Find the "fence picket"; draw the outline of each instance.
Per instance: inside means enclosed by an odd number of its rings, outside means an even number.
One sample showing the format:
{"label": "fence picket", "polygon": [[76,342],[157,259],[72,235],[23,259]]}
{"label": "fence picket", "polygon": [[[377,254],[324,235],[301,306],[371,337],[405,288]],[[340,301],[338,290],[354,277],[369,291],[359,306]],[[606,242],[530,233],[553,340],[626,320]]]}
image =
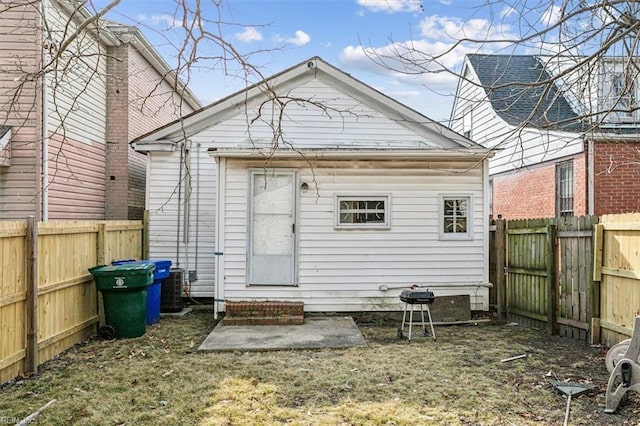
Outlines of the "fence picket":
{"label": "fence picket", "polygon": [[28,228],[27,221],[12,222],[0,222],[0,253],[3,257],[0,272],[0,366],[0,384],[16,377],[20,372],[36,371],[38,365],[72,346],[95,332],[98,319],[98,294],[87,268],[122,258],[140,258],[142,253],[142,238],[143,226],[141,221],[76,221],[32,223]]}

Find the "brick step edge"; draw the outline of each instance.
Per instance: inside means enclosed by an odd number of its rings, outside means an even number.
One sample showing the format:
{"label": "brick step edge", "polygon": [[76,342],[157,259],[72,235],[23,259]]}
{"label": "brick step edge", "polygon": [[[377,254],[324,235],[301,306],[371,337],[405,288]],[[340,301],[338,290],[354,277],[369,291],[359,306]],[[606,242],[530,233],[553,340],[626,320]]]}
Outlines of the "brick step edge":
{"label": "brick step edge", "polygon": [[243,318],[279,317],[282,316],[304,316],[304,302],[263,301],[226,301],[225,304],[226,317]]}
{"label": "brick step edge", "polygon": [[265,317],[243,317],[231,316],[233,317],[225,316],[222,320],[222,324],[231,326],[236,325],[302,325],[304,322],[304,316],[296,315],[291,316]]}

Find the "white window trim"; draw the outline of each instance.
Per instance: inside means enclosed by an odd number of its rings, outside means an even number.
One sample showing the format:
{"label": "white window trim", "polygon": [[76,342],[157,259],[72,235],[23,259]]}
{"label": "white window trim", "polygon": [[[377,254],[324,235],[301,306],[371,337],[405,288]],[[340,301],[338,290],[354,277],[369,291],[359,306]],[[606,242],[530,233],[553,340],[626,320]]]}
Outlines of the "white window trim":
{"label": "white window trim", "polygon": [[[618,61],[612,62],[605,62],[602,67],[601,76],[602,80],[599,86],[599,105],[605,116],[604,126],[618,126],[626,124],[635,123],[640,120],[640,113],[637,111],[633,111],[628,115],[622,112],[607,112],[611,109],[615,109],[619,103],[615,92],[614,84],[617,77],[624,74],[624,65]],[[632,102],[637,103],[640,101],[640,79],[636,78],[634,86],[634,93],[631,94],[632,98]]]}
{"label": "white window trim", "polygon": [[[369,230],[373,229],[378,230],[391,228],[391,194],[379,194],[381,193],[367,194],[360,193],[358,194],[334,194],[334,227],[337,229],[354,229]],[[383,200],[385,204],[385,223],[381,224],[375,223],[366,224],[368,223],[344,224],[340,224],[340,200],[370,201]]]}
{"label": "white window trim", "polygon": [[[450,193],[445,194],[439,194],[438,199],[438,213],[439,218],[438,223],[440,240],[473,240],[473,204],[474,206],[473,194],[465,193],[455,194],[457,193]],[[468,204],[467,213],[467,229],[466,233],[444,233],[444,201],[449,199],[467,199]]]}

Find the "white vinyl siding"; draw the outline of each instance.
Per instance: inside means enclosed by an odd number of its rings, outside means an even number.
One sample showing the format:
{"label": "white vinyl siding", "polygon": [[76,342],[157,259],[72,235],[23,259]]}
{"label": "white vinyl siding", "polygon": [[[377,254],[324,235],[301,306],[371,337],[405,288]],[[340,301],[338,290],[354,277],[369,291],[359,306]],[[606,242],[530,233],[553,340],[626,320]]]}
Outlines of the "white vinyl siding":
{"label": "white vinyl siding", "polygon": [[[215,188],[216,164],[207,153],[205,147],[197,148],[194,144],[188,158],[183,163],[182,172],[183,180],[190,176],[190,182],[182,187],[179,196],[177,183],[180,175],[180,152],[148,152],[147,191],[146,207],[149,212],[149,252],[150,258],[172,260],[172,267],[178,266],[184,269],[186,279],[190,270],[196,271],[198,279],[190,283],[190,297],[214,297],[215,207]],[[180,210],[178,210],[178,197],[180,197]],[[184,190],[190,186],[190,192]]]}
{"label": "white vinyl siding", "polygon": [[[437,143],[442,142],[443,136],[435,131],[430,135],[420,135],[410,128],[404,119],[394,119],[355,99],[346,95],[323,81],[315,79],[287,92],[288,97],[304,99],[312,99],[314,103],[308,102],[289,102],[285,110],[286,119],[282,127],[282,138],[279,142],[279,147],[288,148],[294,145],[298,148],[330,148],[369,147],[377,149],[402,148],[438,148]],[[218,148],[232,148],[252,146],[257,147],[271,146],[274,136],[272,122],[277,123],[277,118],[266,106],[260,114],[256,108],[249,108],[248,113],[244,108],[239,106],[226,119],[193,136],[192,140],[207,141],[214,140]],[[257,119],[248,133],[247,121]],[[323,110],[318,105],[331,105]]]}
{"label": "white vinyl siding", "polygon": [[[488,148],[497,148],[495,156],[489,160],[489,171],[490,175],[519,169],[542,162],[567,157],[583,151],[583,142],[579,135],[563,132],[544,131],[532,128],[517,128],[505,122],[492,108],[491,104],[487,99],[484,90],[465,80],[461,81],[450,125],[452,129],[460,133],[466,132],[465,123],[465,112],[472,109],[473,117],[471,133],[474,141]],[[477,81],[475,74],[468,69],[467,78]]]}
{"label": "white vinyl siding", "polygon": [[[49,130],[74,140],[85,143],[97,142],[105,144],[106,126],[106,101],[107,57],[106,47],[87,31],[82,31],[69,45],[52,67],[52,71],[47,77],[51,89],[48,98]],[[76,32],[77,24],[58,8],[49,7],[47,17],[48,24],[51,29],[50,37],[55,49],[61,46]]]}
{"label": "white vinyl siding", "polygon": [[[312,172],[303,161],[275,161],[272,167],[299,168],[300,182],[314,182],[306,192],[301,192],[297,229],[299,286],[295,288],[279,287],[269,288],[268,294],[263,288],[246,287],[247,202],[248,168],[259,166],[258,162],[227,159],[224,195],[224,298],[239,300],[267,298],[273,300],[305,300],[305,311],[324,311],[397,310],[401,308],[397,291],[381,291],[380,286],[408,286],[415,282],[424,285],[433,284],[436,295],[470,294],[473,309],[488,309],[488,290],[481,284],[486,282],[485,236],[488,216],[484,208],[481,166],[468,163],[437,164],[426,161],[402,165],[395,162],[367,162],[364,168],[352,168],[345,162],[319,162]],[[335,200],[337,194],[370,193],[376,191],[389,194],[389,211],[393,220],[388,230],[370,229],[342,230],[335,228]],[[439,237],[439,195],[443,190],[452,193],[473,194],[473,241],[442,241]]]}

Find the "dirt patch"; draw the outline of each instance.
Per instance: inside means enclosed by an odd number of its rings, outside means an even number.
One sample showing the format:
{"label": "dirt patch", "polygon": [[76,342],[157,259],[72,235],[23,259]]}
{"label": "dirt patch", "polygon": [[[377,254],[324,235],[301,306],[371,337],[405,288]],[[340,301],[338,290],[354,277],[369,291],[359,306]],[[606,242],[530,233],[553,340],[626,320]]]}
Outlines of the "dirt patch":
{"label": "dirt patch", "polygon": [[[562,425],[567,398],[554,390],[549,382],[556,380],[593,384],[596,388],[572,399],[570,425],[640,425],[640,395],[631,392],[613,416],[604,413],[604,400],[608,375],[604,362],[606,349],[559,337],[548,337],[538,331],[500,324],[436,327],[438,341],[417,336],[410,342],[396,340],[396,323],[359,325],[369,347],[342,349],[248,352],[199,353],[196,349],[215,325],[211,311],[196,311],[182,318],[163,318],[159,324],[149,328],[146,335],[136,339],[109,341],[90,340],[42,366],[37,376],[4,386],[0,393],[0,418],[23,418],[54,398],[58,401],[40,414],[37,424],[56,425],[147,425],[169,422],[176,424],[247,425],[259,424],[330,425],[402,425],[423,424],[448,425]],[[527,356],[508,362],[499,361],[519,355]]]}

